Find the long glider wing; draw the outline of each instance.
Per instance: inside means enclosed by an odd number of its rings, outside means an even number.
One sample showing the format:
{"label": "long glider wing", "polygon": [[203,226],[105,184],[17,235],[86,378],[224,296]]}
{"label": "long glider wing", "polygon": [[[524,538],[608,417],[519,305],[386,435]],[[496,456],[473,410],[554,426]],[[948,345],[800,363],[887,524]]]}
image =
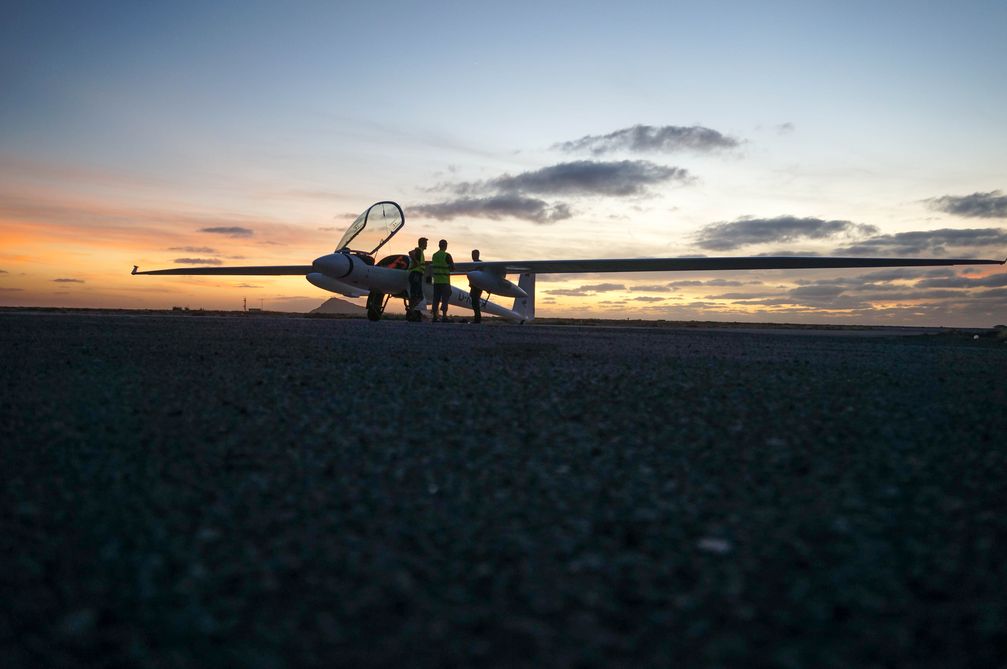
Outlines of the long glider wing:
{"label": "long glider wing", "polygon": [[[532,272],[539,274],[667,271],[694,271],[853,268],[970,265],[1004,265],[1007,260],[944,258],[879,258],[772,256],[714,257],[554,260],[463,262],[456,263],[454,273],[459,274],[478,269],[504,273]],[[296,275],[305,276],[314,271],[313,265],[287,265],[279,266],[191,267],[141,271],[135,266],[131,274],[156,275]]]}
{"label": "long glider wing", "polygon": [[290,265],[286,266],[202,267],[189,267],[141,271],[135,265],[131,274],[136,275],[257,275],[263,276],[270,275],[297,275],[304,276],[314,271],[311,265]]}
{"label": "long glider wing", "polygon": [[752,257],[711,257],[665,258],[553,260],[463,262],[455,263],[455,273],[465,273],[476,269],[480,269],[503,273],[515,273],[530,272],[541,274],[662,271],[695,271],[791,269],[860,268],[995,264],[1004,265],[1007,261],[983,259],[817,257],[784,256],[756,256]]}

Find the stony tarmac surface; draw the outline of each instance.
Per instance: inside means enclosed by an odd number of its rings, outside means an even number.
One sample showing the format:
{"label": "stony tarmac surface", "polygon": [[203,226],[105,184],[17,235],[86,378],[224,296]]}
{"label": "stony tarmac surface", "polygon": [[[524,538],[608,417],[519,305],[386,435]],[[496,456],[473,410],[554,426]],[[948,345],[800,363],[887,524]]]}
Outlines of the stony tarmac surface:
{"label": "stony tarmac surface", "polygon": [[4,667],[558,666],[1007,667],[1007,343],[973,335],[862,337],[720,331],[439,324],[298,318],[0,312],[0,656]]}

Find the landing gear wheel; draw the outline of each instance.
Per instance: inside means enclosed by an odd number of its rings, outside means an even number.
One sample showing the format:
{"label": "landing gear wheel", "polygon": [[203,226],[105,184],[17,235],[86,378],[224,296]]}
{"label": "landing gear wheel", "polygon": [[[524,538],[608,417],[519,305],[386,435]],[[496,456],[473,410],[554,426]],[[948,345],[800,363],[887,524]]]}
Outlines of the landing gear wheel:
{"label": "landing gear wheel", "polygon": [[368,320],[373,322],[380,320],[384,309],[385,298],[384,293],[373,291],[367,297],[366,307]]}
{"label": "landing gear wheel", "polygon": [[422,317],[419,311],[414,309],[409,309],[406,313],[406,317],[407,321],[412,322],[418,322],[422,320]]}

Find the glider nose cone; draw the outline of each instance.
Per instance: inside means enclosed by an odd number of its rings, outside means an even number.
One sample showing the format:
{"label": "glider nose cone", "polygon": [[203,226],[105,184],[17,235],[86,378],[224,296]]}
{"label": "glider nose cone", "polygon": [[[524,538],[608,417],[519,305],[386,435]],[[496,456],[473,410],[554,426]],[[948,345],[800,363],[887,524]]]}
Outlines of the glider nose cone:
{"label": "glider nose cone", "polygon": [[313,263],[313,270],[334,278],[342,278],[349,274],[352,268],[352,261],[348,255],[341,253],[333,253],[317,258]]}

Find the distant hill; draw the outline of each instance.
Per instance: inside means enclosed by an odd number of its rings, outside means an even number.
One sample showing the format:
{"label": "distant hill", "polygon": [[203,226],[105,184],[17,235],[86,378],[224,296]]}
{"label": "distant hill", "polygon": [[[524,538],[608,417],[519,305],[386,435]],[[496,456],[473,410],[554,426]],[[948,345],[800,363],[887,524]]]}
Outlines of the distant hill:
{"label": "distant hill", "polygon": [[333,297],[328,300],[315,309],[309,312],[315,314],[333,314],[356,315],[364,315],[367,310],[363,307],[342,299]]}

